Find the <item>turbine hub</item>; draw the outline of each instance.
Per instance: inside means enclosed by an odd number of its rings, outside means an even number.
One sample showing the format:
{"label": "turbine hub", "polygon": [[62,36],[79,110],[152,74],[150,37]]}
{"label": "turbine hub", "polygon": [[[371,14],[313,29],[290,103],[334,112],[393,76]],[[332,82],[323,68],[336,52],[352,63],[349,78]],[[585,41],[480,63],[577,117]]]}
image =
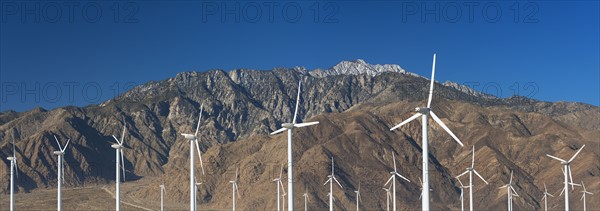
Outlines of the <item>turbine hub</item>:
{"label": "turbine hub", "polygon": [[470,167],[467,167],[466,170],[471,171],[474,169]]}
{"label": "turbine hub", "polygon": [[294,124],[292,123],[284,123],[283,122],[282,127],[288,129],[293,129],[294,128]]}
{"label": "turbine hub", "polygon": [[428,114],[431,110],[430,108],[424,107],[419,107],[415,108],[415,111],[423,114]]}

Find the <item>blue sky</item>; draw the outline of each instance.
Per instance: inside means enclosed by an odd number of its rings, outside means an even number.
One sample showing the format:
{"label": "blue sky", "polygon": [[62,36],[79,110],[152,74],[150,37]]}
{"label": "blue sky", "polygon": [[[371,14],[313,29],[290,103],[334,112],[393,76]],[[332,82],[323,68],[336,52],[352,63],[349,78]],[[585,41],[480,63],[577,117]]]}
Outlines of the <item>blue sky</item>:
{"label": "blue sky", "polygon": [[309,69],[330,67],[343,60],[363,59],[372,64],[398,64],[406,70],[429,77],[432,52],[438,53],[437,81],[451,80],[500,97],[507,97],[516,94],[546,101],[572,101],[600,105],[600,60],[599,5],[597,1],[559,1],[521,2],[493,1],[476,3],[456,1],[425,2],[401,1],[360,1],[338,2],[295,1],[283,2],[255,1],[234,2],[210,1],[181,1],[119,2],[109,1],[65,2],[61,1],[35,2],[0,1],[0,111],[9,109],[23,111],[39,106],[49,109],[69,105],[83,106],[103,102],[136,85],[152,80],[162,80],[184,71],[204,71],[210,69],[223,69],[248,68],[265,70],[280,67],[304,66]]}

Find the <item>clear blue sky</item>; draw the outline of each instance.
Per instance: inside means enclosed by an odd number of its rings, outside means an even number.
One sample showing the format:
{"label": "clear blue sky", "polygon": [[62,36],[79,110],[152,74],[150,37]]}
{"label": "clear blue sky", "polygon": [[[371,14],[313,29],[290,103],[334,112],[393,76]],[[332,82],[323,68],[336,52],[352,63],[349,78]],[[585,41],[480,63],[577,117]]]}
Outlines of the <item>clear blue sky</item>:
{"label": "clear blue sky", "polygon": [[216,69],[250,68],[266,70],[275,67],[303,66],[309,69],[330,67],[343,60],[363,59],[372,64],[398,64],[406,70],[429,77],[432,52],[438,52],[437,81],[451,80],[463,84],[479,84],[475,89],[508,98],[515,93],[546,101],[573,101],[600,105],[599,5],[597,1],[503,2],[482,2],[475,5],[465,2],[358,1],[342,2],[255,2],[187,1],[115,2],[111,1],[71,2],[56,1],[44,2],[19,2],[2,0],[0,4],[0,110],[24,111],[39,106],[49,109],[67,105],[83,106],[100,103],[128,89],[133,85],[173,77],[177,72]]}

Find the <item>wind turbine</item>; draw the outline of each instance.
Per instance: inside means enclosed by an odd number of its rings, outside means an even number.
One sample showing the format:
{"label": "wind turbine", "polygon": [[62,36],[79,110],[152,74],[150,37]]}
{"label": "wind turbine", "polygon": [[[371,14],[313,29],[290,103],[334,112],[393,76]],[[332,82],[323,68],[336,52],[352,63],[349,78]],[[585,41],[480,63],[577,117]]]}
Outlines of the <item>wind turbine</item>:
{"label": "wind turbine", "polygon": [[328,179],[324,184],[325,186],[328,182],[330,185],[330,192],[328,193],[329,199],[329,210],[332,211],[333,211],[333,199],[334,201],[333,192],[333,183],[334,181],[338,184],[340,188],[343,188],[336,178],[335,179],[334,170],[334,165],[333,156],[332,158],[332,169],[331,167],[332,172],[331,175],[328,175]]}
{"label": "wind turbine", "polygon": [[[429,190],[429,180],[428,173],[429,175],[428,160],[428,124],[429,116],[431,116],[435,122],[443,128],[459,145],[464,146],[463,144],[454,134],[437,116],[431,109],[431,104],[435,80],[434,79],[435,69],[436,53],[433,57],[432,74],[428,100],[427,107],[418,107],[415,109],[417,113],[412,116],[399,124],[391,128],[390,131],[394,130],[421,116],[422,118],[422,146],[423,166],[422,171],[423,183],[423,187],[425,190]],[[429,191],[424,191],[422,205],[422,210],[429,210]]]}
{"label": "wind turbine", "polygon": [[11,157],[7,157],[7,160],[9,160],[11,164],[10,171],[10,211],[13,211],[14,209],[14,174],[16,173],[17,178],[18,176],[18,168],[16,155],[15,148],[14,139],[12,140],[13,150],[13,156]]}
{"label": "wind turbine", "polygon": [[57,171],[58,176],[57,203],[57,210],[60,211],[62,210],[61,189],[61,186],[64,181],[64,169],[63,165],[64,161],[63,159],[64,153],[68,145],[69,145],[70,140],[69,138],[66,144],[63,148],[55,135],[54,134],[54,139],[55,139],[59,148],[59,151],[54,151],[53,153],[58,156],[58,173]]}
{"label": "wind turbine", "polygon": [[544,196],[542,198],[543,201],[544,199],[545,211],[547,211],[547,200],[548,200],[547,196],[554,197],[554,196],[547,191],[547,188],[545,182],[544,185],[544,194],[543,192]]}
{"label": "wind turbine", "polygon": [[585,146],[584,144],[573,156],[572,158],[567,161],[557,157],[547,154],[546,155],[551,158],[560,161],[563,166],[564,182],[564,187],[563,191],[565,192],[565,211],[568,211],[569,209],[568,187],[569,181],[568,179],[570,178],[572,189],[574,189],[574,186],[571,173],[570,164],[574,159],[581,151]]}
{"label": "wind turbine", "polygon": [[[420,201],[422,198],[423,194],[424,190],[423,192],[422,182],[419,176],[419,181],[420,183],[419,184],[421,192],[419,199]],[[429,191],[432,191],[432,189],[429,189]]]}
{"label": "wind turbine", "polygon": [[307,202],[311,201],[309,199],[309,197],[307,193],[306,186],[305,188],[305,193],[303,194],[304,200],[304,210],[307,211]]}
{"label": "wind turbine", "polygon": [[194,145],[196,145],[195,148],[197,149],[201,167],[202,173],[204,176],[204,172],[203,165],[200,150],[198,144],[198,139],[197,134],[198,136],[199,127],[202,116],[203,109],[203,105],[201,105],[201,109],[199,115],[198,121],[195,133],[193,134],[182,133],[180,134],[184,136],[184,138],[190,141],[190,154],[189,152],[190,158],[190,209],[191,211],[195,211],[196,209],[196,198],[195,194],[196,190],[195,180],[194,165]]}
{"label": "wind turbine", "polygon": [[161,183],[161,185],[159,185],[160,189],[160,194],[161,200],[160,198],[161,202],[159,203],[161,203],[161,207],[160,210],[163,211],[164,211],[164,194],[166,191],[164,184],[165,183]]}
{"label": "wind turbine", "polygon": [[586,211],[586,194],[593,195],[593,193],[587,191],[583,182],[582,180],[581,183],[581,184],[583,188],[583,191],[580,192],[582,192],[582,196],[580,200],[583,200],[583,210]]}
{"label": "wind turbine", "polygon": [[499,187],[499,189],[506,188],[507,190],[507,209],[508,211],[512,211],[512,197],[515,196],[519,196],[516,192],[512,185],[513,172],[511,170],[511,174],[510,178],[509,183]]}
{"label": "wind turbine", "polygon": [[459,186],[461,192],[460,196],[461,202],[461,211],[464,211],[464,189],[469,188],[469,186],[464,186],[460,179],[458,177],[456,178],[460,184],[460,188]]}
{"label": "wind turbine", "polygon": [[117,139],[114,135],[112,136],[115,140],[117,143],[110,146],[116,150],[116,177],[115,184],[116,188],[115,195],[116,205],[116,210],[119,211],[120,209],[120,182],[121,184],[120,177],[121,171],[122,169],[123,177],[123,181],[125,181],[125,171],[124,166],[123,151],[124,137],[126,130],[126,125],[125,120],[124,122],[121,139]]}
{"label": "wind turbine", "polygon": [[236,198],[235,197],[237,192],[238,197],[240,197],[240,196],[237,184],[238,174],[238,170],[236,167],[236,174],[234,180],[228,182],[232,184],[232,193],[233,211],[235,211],[236,208],[235,203]]}
{"label": "wind turbine", "polygon": [[387,188],[381,188],[386,191],[387,207],[387,209],[385,210],[389,211],[390,209],[390,201],[391,195],[390,191],[391,187]]}
{"label": "wind turbine", "polygon": [[[194,198],[196,199],[198,187],[203,183],[201,182],[197,182],[197,181],[196,177],[193,178],[195,178],[194,182],[195,180],[194,194]],[[197,206],[198,205],[194,204],[195,208],[197,208]]]}
{"label": "wind turbine", "polygon": [[298,90],[294,115],[291,123],[283,123],[281,128],[271,133],[270,135],[275,135],[287,130],[288,134],[288,145],[287,149],[288,161],[287,177],[288,181],[288,210],[293,211],[294,207],[293,174],[293,162],[292,139],[293,128],[299,128],[318,124],[318,121],[315,122],[297,123],[297,115],[300,97],[301,89],[301,81],[299,81]]}
{"label": "wind turbine", "polygon": [[354,191],[356,194],[356,210],[358,211],[359,209],[359,201],[361,201],[360,188],[360,181],[359,184],[358,190]]}
{"label": "wind turbine", "polygon": [[390,173],[391,175],[387,182],[383,185],[386,186],[390,181],[393,183],[391,183],[393,194],[393,210],[396,211],[396,176],[397,176],[407,181],[407,182],[411,182],[408,179],[398,173],[397,171],[395,159],[395,155],[393,154],[394,171],[391,171]]}
{"label": "wind turbine", "polygon": [[[469,173],[469,191],[470,197],[469,201],[470,207],[470,211],[473,211],[473,173],[474,173],[483,181],[487,184],[489,184],[474,168],[474,158],[475,152],[474,147],[473,145],[472,152],[472,163],[471,167],[466,168],[466,171],[461,174],[457,176],[457,178]],[[511,172],[511,182],[512,180],[512,170]]]}
{"label": "wind turbine", "polygon": [[277,189],[277,210],[280,211],[281,209],[280,204],[281,206],[280,197],[280,186],[282,191],[283,189],[283,193],[285,193],[285,189],[281,181],[282,176],[283,166],[281,166],[280,174],[279,177],[278,177],[272,180],[276,183]]}

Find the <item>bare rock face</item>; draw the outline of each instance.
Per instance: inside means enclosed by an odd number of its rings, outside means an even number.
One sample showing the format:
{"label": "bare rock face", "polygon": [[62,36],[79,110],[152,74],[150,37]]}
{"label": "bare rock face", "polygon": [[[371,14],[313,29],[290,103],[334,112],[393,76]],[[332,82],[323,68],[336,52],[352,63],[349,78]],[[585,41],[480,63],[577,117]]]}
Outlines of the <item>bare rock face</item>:
{"label": "bare rock face", "polygon": [[[263,71],[240,69],[229,71],[184,72],[164,81],[149,82],[102,104],[80,108],[68,107],[45,110],[40,108],[25,112],[0,112],[1,157],[12,156],[12,140],[16,145],[16,154],[19,160],[19,178],[16,185],[20,193],[56,187],[56,156],[51,153],[58,149],[53,138],[55,134],[64,144],[69,137],[71,142],[65,156],[66,187],[73,187],[111,183],[114,179],[114,151],[110,145],[126,123],[124,155],[127,181],[144,184],[128,195],[138,199],[158,199],[158,184],[165,180],[168,191],[167,200],[174,204],[184,204],[188,202],[189,144],[180,134],[194,132],[201,105],[204,109],[200,127],[200,143],[206,174],[197,176],[204,183],[198,194],[199,205],[219,209],[230,207],[231,188],[228,182],[234,176],[236,166],[241,170],[239,185],[242,198],[238,200],[238,208],[246,210],[271,210],[276,208],[273,179],[286,162],[286,135],[266,136],[292,118],[299,81],[303,83],[298,114],[300,121],[320,121],[319,125],[294,131],[295,193],[297,207],[302,204],[305,187],[311,198],[310,209],[327,208],[327,187],[321,186],[330,172],[330,158],[334,158],[336,165],[335,172],[344,188],[335,190],[336,208],[351,209],[355,206],[354,191],[361,182],[362,209],[385,209],[385,193],[381,188],[387,179],[393,165],[392,154],[396,157],[400,172],[413,182],[400,181],[397,186],[399,205],[403,210],[420,208],[418,180],[421,174],[421,126],[417,121],[391,133],[388,128],[411,116],[414,107],[423,106],[429,84],[427,79],[407,72],[396,65],[373,65],[361,61],[343,62],[327,70],[309,70],[298,68]],[[599,140],[600,134],[600,108],[587,104],[563,102],[552,103],[519,97],[501,99],[485,95],[450,82],[436,84],[433,109],[464,143],[466,147],[459,147],[436,123],[430,122],[430,170],[432,209],[458,209],[460,205],[456,177],[470,164],[470,149],[474,144],[476,151],[476,168],[491,184],[475,181],[475,201],[478,209],[504,209],[506,196],[496,188],[507,182],[511,169],[515,172],[516,188],[521,197],[515,199],[514,206],[518,209],[540,209],[544,181],[553,193],[560,192],[562,177],[559,163],[547,158],[546,153],[569,159],[585,143],[585,149],[572,165],[574,182],[584,181],[589,191],[596,192],[600,186]],[[3,180],[8,181],[9,162],[3,159]],[[580,197],[579,191],[573,193],[572,208],[580,208],[581,204],[574,201]],[[588,200],[588,208],[600,208],[598,200]],[[562,199],[553,198],[552,207],[562,208]],[[9,185],[5,182],[2,191],[6,192]]]}

